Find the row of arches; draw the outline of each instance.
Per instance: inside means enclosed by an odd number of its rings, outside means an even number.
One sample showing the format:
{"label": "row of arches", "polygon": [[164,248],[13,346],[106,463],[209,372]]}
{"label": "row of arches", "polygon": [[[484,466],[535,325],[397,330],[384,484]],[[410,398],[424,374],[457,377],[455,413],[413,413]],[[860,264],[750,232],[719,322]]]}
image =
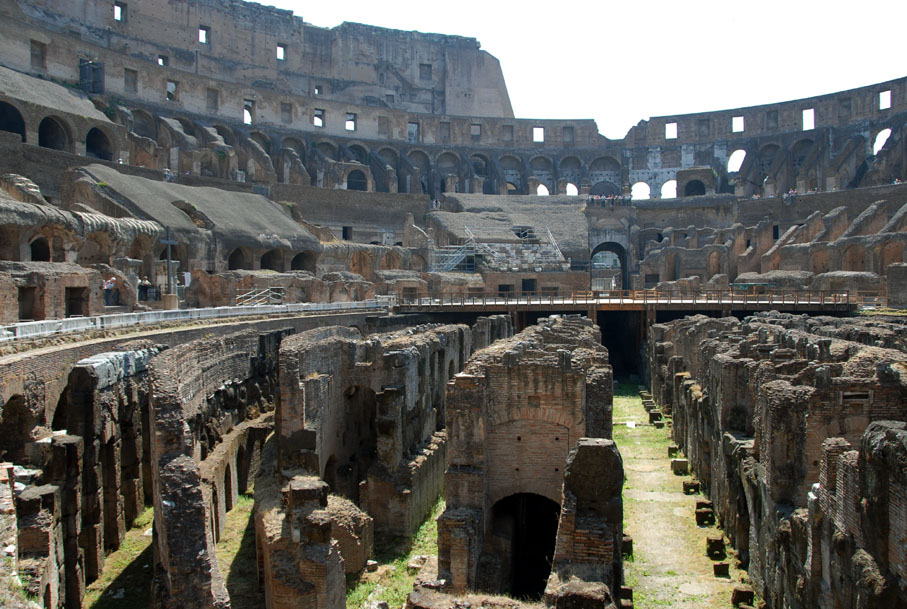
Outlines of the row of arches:
{"label": "row of arches", "polygon": [[[261,254],[258,261],[258,269],[282,272],[286,270],[316,272],[317,254],[309,250],[293,254],[284,250],[272,249]],[[254,254],[249,248],[241,247],[233,250],[227,258],[227,270],[252,270],[256,268],[254,262]]]}
{"label": "row of arches", "polygon": [[[76,138],[73,134],[76,130],[64,117],[56,115],[46,115],[37,124],[38,146],[51,149],[74,153]],[[115,153],[114,143],[116,139],[113,134],[98,126],[93,126],[85,133],[84,140],[86,156],[110,161],[114,161]],[[0,101],[0,130],[19,135],[23,143],[34,143],[28,141],[28,132],[25,120],[22,113],[13,105],[4,101]]]}

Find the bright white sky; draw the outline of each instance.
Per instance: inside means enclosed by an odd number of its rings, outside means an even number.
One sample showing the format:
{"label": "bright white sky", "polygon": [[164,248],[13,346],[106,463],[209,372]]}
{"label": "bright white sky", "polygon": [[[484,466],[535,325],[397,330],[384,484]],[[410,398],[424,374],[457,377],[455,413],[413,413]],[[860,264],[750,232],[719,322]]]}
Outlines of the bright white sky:
{"label": "bright white sky", "polygon": [[332,27],[348,21],[390,28],[476,37],[484,50],[499,58],[517,118],[575,119],[594,118],[603,136],[620,139],[641,118],[758,105],[829,93],[907,76],[905,37],[907,0],[873,0],[858,2],[839,0],[629,0],[553,2],[500,0],[437,2],[422,0],[304,2],[300,0],[261,0],[265,4],[292,10],[313,26]]}

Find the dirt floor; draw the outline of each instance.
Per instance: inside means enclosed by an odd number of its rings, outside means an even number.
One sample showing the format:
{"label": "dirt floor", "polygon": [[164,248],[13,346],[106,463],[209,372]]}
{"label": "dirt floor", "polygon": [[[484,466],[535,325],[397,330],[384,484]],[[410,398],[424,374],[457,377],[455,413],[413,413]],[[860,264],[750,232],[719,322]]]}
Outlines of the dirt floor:
{"label": "dirt floor", "polygon": [[658,429],[650,425],[636,386],[620,385],[614,396],[614,438],[622,455],[625,473],[624,500],[624,529],[633,539],[634,556],[625,560],[625,581],[633,588],[635,608],[717,609],[730,607],[731,592],[735,583],[745,581],[746,573],[736,568],[736,558],[729,549],[726,561],[730,563],[730,577],[716,577],[713,573],[713,562],[706,554],[706,536],[722,534],[715,526],[705,527],[697,526],[695,519],[695,502],[706,498],[700,495],[684,495],[681,484],[692,477],[673,475],[667,450],[670,444],[670,426]]}

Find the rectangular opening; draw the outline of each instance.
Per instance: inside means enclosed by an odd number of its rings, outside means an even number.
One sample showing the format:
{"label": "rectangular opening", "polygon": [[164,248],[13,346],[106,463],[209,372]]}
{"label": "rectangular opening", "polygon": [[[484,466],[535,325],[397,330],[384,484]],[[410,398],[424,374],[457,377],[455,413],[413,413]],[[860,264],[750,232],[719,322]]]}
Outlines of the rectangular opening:
{"label": "rectangular opening", "polygon": [[537,286],[536,279],[532,278],[523,278],[521,281],[521,291],[525,293],[528,292],[533,293],[537,291]]}
{"label": "rectangular opening", "polygon": [[200,25],[198,29],[198,42],[202,44],[209,44],[211,39],[211,34],[210,27],[206,26]]}
{"label": "rectangular opening", "polygon": [[88,288],[80,287],[74,288],[65,288],[65,317],[80,316],[84,316],[88,314]]}
{"label": "rectangular opening", "polygon": [[420,80],[432,80],[432,64],[419,64],[419,76]]}
{"label": "rectangular opening", "polygon": [[420,139],[419,127],[419,123],[409,122],[407,125],[407,139],[409,143],[418,143]]}
{"label": "rectangular opening", "polygon": [[377,116],[377,126],[379,135],[389,135],[389,120],[387,116]]}
{"label": "rectangular opening", "polygon": [[211,88],[207,88],[206,93],[206,107],[207,113],[214,114],[218,112],[219,106],[219,90]]}
{"label": "rectangular opening", "polygon": [[802,130],[811,130],[815,128],[815,113],[813,108],[803,109],[802,116]]}
{"label": "rectangular opening", "polygon": [[31,63],[31,67],[34,69],[45,69],[46,65],[46,53],[47,45],[38,41],[32,40],[30,41]]}
{"label": "rectangular opening", "polygon": [[352,240],[352,227],[350,226],[343,226],[342,229],[342,239],[345,240]]}
{"label": "rectangular opening", "polygon": [[779,225],[775,224],[772,229],[772,234],[773,240],[778,240],[780,235],[780,230]]}
{"label": "rectangular opening", "polygon": [[276,58],[278,61],[282,61],[286,60],[286,45],[282,44],[278,44],[276,47]]}
{"label": "rectangular opening", "polygon": [[470,133],[473,138],[480,138],[482,131],[481,124],[470,124]]}
{"label": "rectangular opening", "polygon": [[159,55],[157,61],[158,65],[161,66],[168,66],[169,64],[169,59],[168,57],[163,55]]}
{"label": "rectangular opening", "polygon": [[415,301],[418,297],[418,288],[414,287],[404,287],[402,290],[402,297],[405,302],[411,302]]}
{"label": "rectangular opening", "polygon": [[439,125],[439,133],[440,139],[442,143],[448,143],[450,139],[451,129],[450,122],[445,121],[441,121]]}
{"label": "rectangular opening", "polygon": [[534,143],[543,143],[545,140],[545,131],[544,127],[532,127],[532,137]]}
{"label": "rectangular opening", "polygon": [[345,129],[348,131],[356,131],[357,127],[357,117],[356,113],[346,113],[345,124]]}
{"label": "rectangular opening", "polygon": [[737,133],[744,132],[745,128],[745,122],[743,116],[733,116],[732,119],[732,132]]}
{"label": "rectangular opening", "polygon": [[313,90],[313,94],[317,96],[318,95],[322,95],[323,93],[323,85],[315,85]]}
{"label": "rectangular opening", "polygon": [[514,135],[514,130],[513,125],[502,125],[502,140],[506,142],[512,142]]}
{"label": "rectangular opening", "polygon": [[19,320],[32,320],[37,321],[43,319],[43,316],[39,315],[36,307],[37,301],[37,287],[18,287],[18,299],[19,311],[18,316]]}
{"label": "rectangular opening", "polygon": [[178,91],[178,81],[168,80],[166,86],[166,101],[177,101],[179,92]]}
{"label": "rectangular opening", "polygon": [[127,18],[127,4],[120,2],[114,2],[114,20],[122,23],[126,22]]}
{"label": "rectangular opening", "polygon": [[255,100],[245,99],[243,101],[243,123],[247,125],[252,125],[254,118]]}
{"label": "rectangular opening", "polygon": [[870,404],[872,397],[872,391],[841,391],[841,404]]}
{"label": "rectangular opening", "polygon": [[657,284],[660,280],[659,274],[655,273],[654,274],[650,273],[645,275],[644,281],[647,286]]}
{"label": "rectangular opening", "polygon": [[498,284],[498,296],[506,296],[514,292],[514,284]]}
{"label": "rectangular opening", "polygon": [[313,126],[321,128],[325,126],[325,110],[323,109],[315,108],[313,112]]}
{"label": "rectangular opening", "polygon": [[290,103],[281,103],[281,122],[285,124],[289,124],[292,122],[293,114],[293,105]]}
{"label": "rectangular opening", "polygon": [[665,139],[676,139],[678,136],[678,126],[676,122],[670,122],[665,124]]}
{"label": "rectangular opening", "polygon": [[879,110],[885,110],[891,108],[891,90],[886,90],[879,93]]}
{"label": "rectangular opening", "polygon": [[570,144],[574,142],[575,136],[574,126],[565,126],[562,130],[562,139],[565,144]]}
{"label": "rectangular opening", "polygon": [[126,68],[124,70],[124,91],[131,93],[137,93],[138,71]]}

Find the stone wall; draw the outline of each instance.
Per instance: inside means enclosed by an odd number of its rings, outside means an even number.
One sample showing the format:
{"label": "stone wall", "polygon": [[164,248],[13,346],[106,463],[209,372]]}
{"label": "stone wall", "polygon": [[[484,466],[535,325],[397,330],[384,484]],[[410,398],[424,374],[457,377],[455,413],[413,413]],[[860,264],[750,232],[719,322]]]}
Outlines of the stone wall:
{"label": "stone wall", "polygon": [[[456,375],[447,389],[449,450],[445,487],[447,506],[438,523],[439,549],[439,577],[449,580],[454,590],[475,589],[520,592],[511,588],[511,578],[518,568],[520,555],[506,540],[517,536],[521,520],[508,515],[511,501],[517,503],[516,509],[530,510],[564,515],[567,507],[561,503],[575,491],[564,487],[564,470],[570,452],[583,437],[609,438],[611,431],[612,374],[598,328],[586,319],[570,317],[546,319],[509,340],[500,341],[474,355],[463,373]],[[532,532],[539,539],[549,533],[554,544],[556,524],[544,523],[550,530]],[[543,577],[533,569],[533,574],[523,573],[521,579]],[[570,543],[564,539],[561,555]]]}
{"label": "stone wall", "polygon": [[[816,498],[840,492],[846,497],[842,515],[875,492],[879,511],[899,510],[895,487],[890,504],[880,488],[867,489],[867,484],[888,488],[888,482],[859,484],[861,476],[874,481],[866,456],[846,456],[845,477],[834,472],[850,447],[882,442],[870,432],[873,421],[907,420],[904,406],[907,388],[902,372],[905,358],[904,323],[897,318],[842,319],[774,314],[751,316],[744,321],[696,317],[651,327],[648,347],[652,394],[659,406],[673,415],[673,435],[714,502],[719,521],[738,550],[762,596],[771,606],[810,607],[882,607],[903,592],[903,572],[867,539],[888,531],[886,521],[871,522],[860,515],[837,516],[836,525],[829,524],[830,507],[817,508]],[[847,575],[841,561],[853,561],[866,575]],[[903,476],[903,463],[890,462],[893,469],[884,475],[896,480]],[[867,590],[854,595],[858,579]]]}

